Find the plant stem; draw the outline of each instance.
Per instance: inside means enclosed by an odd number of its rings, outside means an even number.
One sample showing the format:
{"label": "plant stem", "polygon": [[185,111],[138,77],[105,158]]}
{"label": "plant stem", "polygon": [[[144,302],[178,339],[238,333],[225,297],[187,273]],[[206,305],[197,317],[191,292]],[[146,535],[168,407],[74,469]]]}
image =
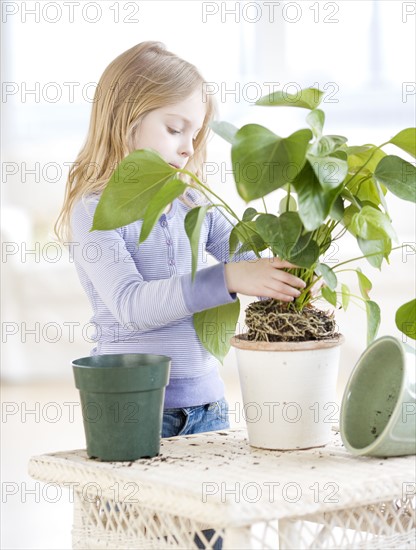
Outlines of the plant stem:
{"label": "plant stem", "polygon": [[289,211],[290,199],[290,195],[291,189],[290,182],[288,185],[287,198],[286,207],[286,211]]}
{"label": "plant stem", "polygon": [[[345,226],[336,236],[332,238],[333,241],[338,240],[340,238],[347,232],[347,228]],[[337,224],[339,223],[338,221]],[[335,226],[334,227],[335,229]]]}
{"label": "plant stem", "polygon": [[345,269],[337,271],[337,273],[346,272],[356,272],[356,270],[354,269]]}
{"label": "plant stem", "polygon": [[[236,220],[242,224],[243,228],[248,224],[241,220],[234,211],[230,208],[228,204],[223,201],[218,195],[209,188],[202,183],[196,175],[189,171],[184,169],[178,169],[177,171],[184,174],[188,175],[192,179],[199,185],[209,193],[210,193],[214,196],[222,203],[217,206],[223,206]],[[253,247],[256,249],[254,251],[257,257],[261,257],[256,247]],[[250,236],[248,233],[246,233],[247,243]],[[210,200],[209,196],[205,193],[203,193],[206,198]],[[219,210],[224,217],[229,221],[223,212]],[[251,231],[256,231],[251,228],[250,228]],[[261,239],[261,235],[256,232],[260,237]]]}
{"label": "plant stem", "polygon": [[[301,295],[294,301],[295,306],[297,310],[301,311],[306,305],[312,301],[312,296],[311,298],[310,292],[311,288],[323,277],[321,276],[314,279],[314,272],[312,269],[302,268],[298,271],[306,270],[302,278],[307,285],[302,291]],[[294,272],[295,275],[300,277],[301,274]]]}
{"label": "plant stem", "polygon": [[[337,267],[339,267],[348,263],[358,260],[373,256],[381,254],[381,252],[376,252],[374,253],[369,253],[371,254],[364,255],[350,259],[340,263]],[[399,245],[401,246],[393,247],[391,250],[391,251],[403,248],[404,245]],[[335,271],[335,268],[332,269]]]}
{"label": "plant stem", "polygon": [[350,181],[360,173],[363,168],[368,164],[375,154],[377,150],[381,150],[381,148],[389,143],[390,142],[386,142],[378,146],[374,146],[374,150],[373,152],[364,164],[359,168],[357,172],[353,173],[355,174],[347,181],[343,183],[344,187],[346,187]]}
{"label": "plant stem", "polygon": [[[352,302],[358,307],[359,307],[365,311],[364,307],[363,309],[362,307],[362,303],[368,301],[363,298],[363,297],[353,294],[349,294],[350,297],[353,298],[359,299],[361,303]],[[340,294],[342,297],[342,292],[338,291],[336,291],[336,294]]]}
{"label": "plant stem", "polygon": [[[239,221],[240,221],[239,218],[235,212],[230,208],[228,204],[223,201],[216,193],[202,183],[196,175],[189,171],[184,169],[177,169],[177,171],[186,175],[187,175],[196,182],[204,189],[209,193],[216,197],[233,217]],[[209,199],[209,195],[208,197],[204,192],[205,197]]]}

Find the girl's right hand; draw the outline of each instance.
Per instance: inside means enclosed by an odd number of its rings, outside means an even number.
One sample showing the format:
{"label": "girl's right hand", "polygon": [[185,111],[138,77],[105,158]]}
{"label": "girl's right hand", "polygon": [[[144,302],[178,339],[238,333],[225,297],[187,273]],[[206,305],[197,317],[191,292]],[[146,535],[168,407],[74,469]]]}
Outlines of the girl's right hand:
{"label": "girl's right hand", "polygon": [[225,277],[227,286],[229,293],[234,292],[250,296],[258,296],[272,298],[287,302],[292,301],[302,293],[297,289],[306,287],[305,282],[299,278],[282,270],[282,268],[295,268],[298,267],[286,261],[281,260],[277,257],[262,258],[252,261],[244,261],[225,263]]}

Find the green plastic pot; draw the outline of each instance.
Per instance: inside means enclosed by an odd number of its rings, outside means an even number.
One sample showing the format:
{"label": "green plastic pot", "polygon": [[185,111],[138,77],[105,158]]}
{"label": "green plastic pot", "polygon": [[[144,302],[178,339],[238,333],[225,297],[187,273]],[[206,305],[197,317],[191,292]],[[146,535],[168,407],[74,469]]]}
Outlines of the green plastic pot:
{"label": "green plastic pot", "polygon": [[352,454],[383,457],[416,454],[416,372],[415,355],[399,340],[391,336],[384,336],[373,342],[360,357],[352,372],[345,389],[341,406],[340,423],[340,431],[344,445]]}
{"label": "green plastic pot", "polygon": [[171,358],[163,355],[143,354],[108,354],[85,357],[72,361],[76,388],[79,388],[88,456],[107,461],[132,461],[140,458],[157,456],[160,450],[160,446],[165,388],[168,383],[170,370]]}

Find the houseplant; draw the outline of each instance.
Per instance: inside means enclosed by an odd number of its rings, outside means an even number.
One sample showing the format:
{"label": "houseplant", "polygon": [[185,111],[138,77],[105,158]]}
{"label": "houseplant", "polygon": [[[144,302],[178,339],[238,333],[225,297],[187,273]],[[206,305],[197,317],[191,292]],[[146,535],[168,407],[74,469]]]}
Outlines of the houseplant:
{"label": "houseplant", "polygon": [[[247,203],[256,199],[263,199],[264,213],[248,207],[240,219],[233,209],[189,171],[178,169],[164,162],[156,152],[149,150],[134,151],[117,166],[101,198],[95,213],[92,230],[116,228],[143,218],[139,244],[145,240],[165,208],[172,200],[182,194],[187,185],[195,186],[208,197],[213,196],[218,202],[192,208],[185,217],[185,227],[192,250],[192,276],[195,276],[197,252],[202,222],[207,211],[216,206],[236,220],[229,241],[230,256],[252,250],[258,257],[263,250],[300,266],[292,271],[306,282],[306,287],[295,301],[288,306],[273,300],[262,300],[250,305],[246,314],[247,335],[240,335],[239,339],[258,343],[329,340],[337,339],[334,319],[313,307],[314,300],[322,298],[335,307],[339,304],[346,310],[351,299],[361,299],[364,303],[367,315],[367,343],[372,342],[376,336],[380,320],[380,308],[370,297],[371,282],[360,268],[355,268],[362,296],[353,296],[346,285],[338,282],[338,275],[348,262],[365,259],[374,267],[381,268],[384,260],[388,261],[396,237],[388,212],[388,191],[406,201],[416,202],[416,184],[415,167],[400,156],[385,154],[382,148],[389,143],[411,155],[416,156],[416,130],[408,127],[380,146],[371,145],[349,146],[345,136],[323,134],[325,115],[318,107],[324,95],[319,89],[307,88],[293,95],[277,91],[257,101],[256,105],[297,107],[308,110],[306,121],[309,128],[302,128],[284,139],[258,124],[248,124],[239,129],[225,122],[212,123],[213,130],[232,145],[231,155],[234,177],[238,193]],[[222,361],[230,346],[230,339],[219,336],[234,333],[239,315],[239,301],[194,314],[194,327],[204,347]],[[332,243],[342,238],[347,231],[355,237],[358,247],[355,257],[331,267],[320,260]],[[398,309],[396,320],[397,327],[411,337],[415,337],[415,300]],[[267,212],[264,197],[277,189],[282,189],[284,196],[274,213]],[[319,280],[324,283],[315,297],[310,290]],[[205,329],[213,325],[218,329],[212,332]],[[180,173],[191,179],[189,184]]]}

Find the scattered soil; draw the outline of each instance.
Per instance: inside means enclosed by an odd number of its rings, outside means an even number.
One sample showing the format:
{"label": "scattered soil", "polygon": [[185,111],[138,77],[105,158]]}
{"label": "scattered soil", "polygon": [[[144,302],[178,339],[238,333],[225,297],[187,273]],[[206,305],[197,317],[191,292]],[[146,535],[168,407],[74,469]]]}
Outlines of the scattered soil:
{"label": "scattered soil", "polygon": [[306,306],[301,312],[295,310],[292,304],[283,303],[278,300],[271,298],[251,303],[246,310],[247,340],[254,341],[279,342],[322,340],[336,338],[338,335],[333,313],[324,312],[311,305]]}

